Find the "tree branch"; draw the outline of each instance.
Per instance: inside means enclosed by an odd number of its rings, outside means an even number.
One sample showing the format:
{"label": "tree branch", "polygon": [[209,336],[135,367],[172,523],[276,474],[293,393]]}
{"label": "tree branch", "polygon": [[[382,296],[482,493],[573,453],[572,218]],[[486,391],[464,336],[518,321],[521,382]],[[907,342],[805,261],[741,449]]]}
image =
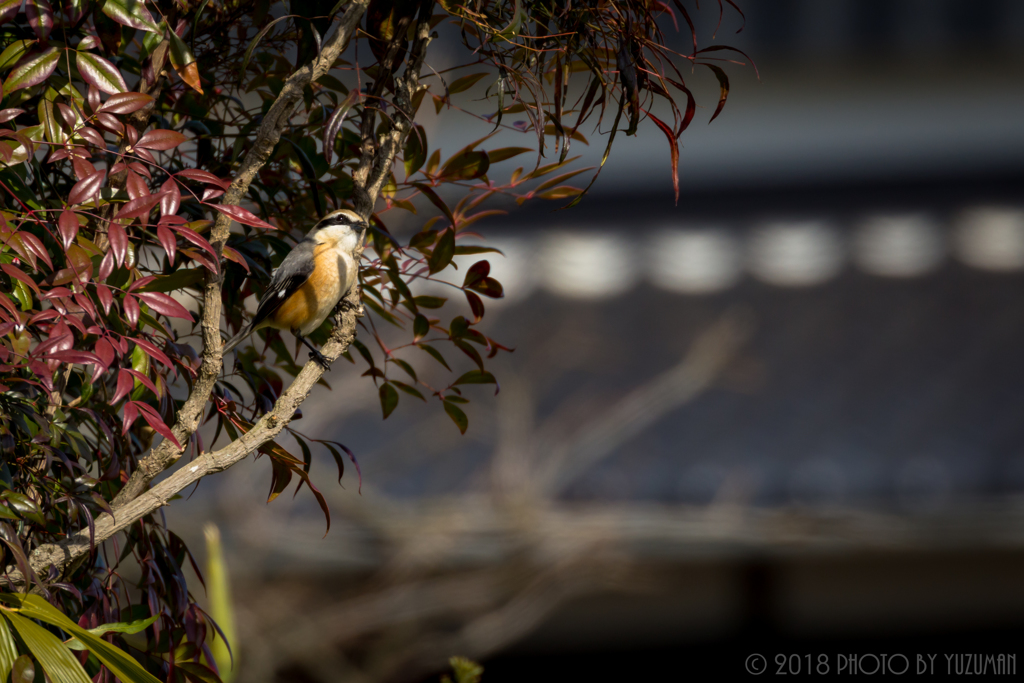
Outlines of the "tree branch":
{"label": "tree branch", "polygon": [[[222,306],[221,294],[222,278],[221,273],[208,273],[204,293],[204,312],[201,324],[204,347],[203,359],[193,391],[177,414],[177,419],[172,431],[182,448],[178,450],[170,440],[165,440],[140,462],[126,484],[111,503],[115,511],[138,496],[155,477],[177,461],[192,434],[198,429],[204,408],[222,368],[220,325]],[[239,204],[253,180],[265,164],[288,124],[306,86],[328,72],[347,45],[370,0],[354,0],[343,15],[340,27],[324,46],[317,58],[305,65],[290,76],[262,122],[254,142],[246,155],[234,180],[221,200],[223,204]],[[224,214],[218,214],[211,235],[211,243],[219,253],[228,239],[232,220]]]}
{"label": "tree branch", "polygon": [[[324,371],[317,363],[308,362],[276,403],[248,432],[219,451],[203,454],[146,492],[142,492],[154,476],[176,462],[182,452],[166,439],[147,456],[113,503],[114,514],[104,514],[96,519],[92,540],[88,531],[80,531],[60,543],[40,546],[29,555],[32,569],[38,573],[56,565],[61,570],[102,542],[167,504],[172,496],[207,475],[225,470],[277,436],[288,424]],[[370,0],[353,0],[342,20],[342,25],[315,61],[291,76],[264,120],[256,141],[222,202],[237,203],[271,153],[296,106],[306,85],[327,72],[341,53]],[[222,364],[220,330],[220,275],[208,274],[202,325],[205,346],[203,363],[192,393],[180,411],[173,431],[181,444],[194,433]],[[369,217],[386,178],[412,126],[412,121],[400,115],[383,133],[367,172],[355,180],[358,212]],[[429,23],[432,0],[422,0],[415,39],[404,74],[396,79],[396,107],[410,113],[412,97],[419,85],[419,74],[430,38]],[[345,311],[321,352],[331,363],[346,351],[355,337],[357,320],[361,314],[358,291],[352,290],[347,298],[358,305]],[[223,247],[232,221],[220,215],[213,229],[211,242],[219,249]],[[6,576],[15,586],[24,583],[23,575],[9,566]]]}

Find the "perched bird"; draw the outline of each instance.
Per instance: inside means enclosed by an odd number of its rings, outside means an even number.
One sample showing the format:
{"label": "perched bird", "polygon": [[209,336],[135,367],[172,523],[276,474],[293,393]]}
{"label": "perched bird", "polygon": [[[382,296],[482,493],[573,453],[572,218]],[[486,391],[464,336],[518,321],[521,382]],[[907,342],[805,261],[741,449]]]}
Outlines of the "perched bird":
{"label": "perched bird", "polygon": [[260,301],[253,319],[239,333],[224,344],[222,352],[227,353],[252,333],[266,327],[291,331],[311,352],[310,356],[326,370],[328,366],[327,359],[304,337],[319,327],[357,281],[358,267],[354,253],[361,242],[369,225],[352,210],[341,209],[330,213],[287,255],[272,276],[270,284]]}

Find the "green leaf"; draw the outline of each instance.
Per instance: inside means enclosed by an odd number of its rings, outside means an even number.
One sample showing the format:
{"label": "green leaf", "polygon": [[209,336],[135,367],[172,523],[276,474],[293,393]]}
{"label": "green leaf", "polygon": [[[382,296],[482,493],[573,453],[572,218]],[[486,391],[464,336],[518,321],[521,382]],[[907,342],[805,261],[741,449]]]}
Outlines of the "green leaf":
{"label": "green leaf", "polygon": [[46,521],[43,516],[39,507],[33,500],[22,494],[12,491],[6,491],[0,496],[0,500],[4,500],[21,518],[26,519],[42,526],[46,526]]}
{"label": "green leaf", "polygon": [[180,290],[203,281],[205,271],[200,268],[181,268],[168,275],[157,276],[156,279],[143,286],[139,291],[144,292],[168,292]]}
{"label": "green leaf", "polygon": [[111,19],[122,25],[141,30],[159,33],[161,28],[155,23],[150,13],[141,0],[104,0],[100,10]]}
{"label": "green leaf", "polygon": [[464,657],[455,656],[449,659],[449,664],[453,669],[456,683],[480,683],[484,668],[475,662]]}
{"label": "green leaf", "polygon": [[32,310],[33,305],[31,292],[26,284],[19,280],[14,282],[14,290],[13,294],[18,301],[23,311],[27,311]]}
{"label": "green leaf", "polygon": [[408,136],[404,150],[404,165],[407,179],[415,173],[422,167],[426,160],[428,152],[428,144],[425,131],[421,125],[415,125]]}
{"label": "green leaf", "polygon": [[281,21],[288,19],[292,15],[286,15],[273,20],[267,24],[264,28],[260,30],[249,44],[244,54],[242,62],[239,69],[239,84],[241,85],[244,79],[247,67],[253,52],[258,44],[267,33],[272,29],[274,25]]}
{"label": "green leaf", "polygon": [[443,212],[443,213],[454,226],[456,221],[450,209],[447,205],[440,197],[432,187],[423,183],[413,183],[413,186],[420,190],[427,199]]}
{"label": "green leaf", "polygon": [[[102,636],[112,632],[131,634],[139,633],[147,628],[151,625],[161,616],[158,614],[145,619],[141,619],[129,622],[116,622],[101,625],[87,630],[97,636]],[[76,638],[72,638],[65,643],[70,649],[77,650],[85,650],[87,649],[83,643]]]}
{"label": "green leaf", "polygon": [[12,683],[33,683],[35,676],[35,665],[31,658],[27,655],[22,655],[16,659],[12,668]]}
{"label": "green leaf", "polygon": [[444,405],[444,410],[456,425],[462,434],[465,434],[466,430],[468,427],[468,419],[464,412],[453,403],[447,399],[443,401]]}
{"label": "green leaf", "polygon": [[448,90],[449,94],[455,94],[467,90],[481,80],[490,74],[483,72],[468,75],[458,78],[449,85]]}
{"label": "green leaf", "polygon": [[442,307],[446,302],[448,298],[432,296],[422,295],[414,298],[417,308],[432,309],[437,309]]}
{"label": "green leaf", "polygon": [[109,61],[91,53],[76,51],[76,65],[82,77],[87,83],[108,94],[122,93],[127,91],[127,85],[117,68]]}
{"label": "green leaf", "polygon": [[[118,648],[81,627],[37,595],[8,595],[0,595],[0,601],[19,607],[23,615],[54,625],[81,640],[93,655],[109,668],[111,672],[125,683],[160,683],[157,678],[148,673],[137,661]],[[54,637],[60,648],[77,666],[77,662],[66,648]],[[78,679],[64,678],[56,681],[72,683]],[[33,651],[46,670],[46,662]],[[5,612],[5,616],[11,617],[11,612]],[[90,679],[85,677],[86,683]]]}
{"label": "green leaf", "polygon": [[231,598],[229,578],[218,528],[211,523],[206,525],[204,530],[207,552],[206,579],[207,594],[210,601],[208,607],[210,613],[225,636],[222,638],[220,633],[213,632],[214,641],[209,644],[223,683],[229,683],[236,676],[229,644],[235,640],[235,621]]}
{"label": "green leaf", "polygon": [[[0,70],[6,70],[16,65],[27,52],[37,41],[33,39],[31,40],[18,40],[11,43],[0,54]],[[0,9],[13,2],[17,1],[20,7],[20,0],[7,0],[4,2],[0,2]]]}
{"label": "green leaf", "polygon": [[178,662],[175,666],[186,672],[190,679],[200,681],[203,683],[223,683],[223,679],[217,677],[212,670],[202,664],[191,662]]}
{"label": "green leaf", "polygon": [[516,156],[520,154],[533,151],[531,148],[521,147],[506,147],[487,151],[490,163],[497,163]]}
{"label": "green leaf", "polygon": [[425,343],[421,343],[416,346],[430,355],[448,370],[451,371],[451,369],[448,365],[440,352],[435,348],[429,344]]}
{"label": "green leaf", "polygon": [[[14,611],[4,610],[3,615],[14,627],[34,658],[39,662],[45,672],[53,681],[61,683],[91,683],[91,680],[69,649],[54,635],[31,620],[20,615]],[[67,622],[73,624],[70,619],[64,618]]]}
{"label": "green leaf", "polygon": [[426,402],[426,398],[422,394],[422,393],[413,387],[405,383],[395,380],[390,381],[400,390],[408,394]]}
{"label": "green leaf", "polygon": [[451,386],[463,384],[498,384],[493,375],[489,372],[477,370],[472,370],[459,377]]}
{"label": "green leaf", "polygon": [[478,178],[486,174],[490,164],[488,153],[481,151],[466,151],[455,155],[446,162],[441,171],[442,178],[446,180],[470,180]]}
{"label": "green leaf", "polygon": [[429,323],[426,317],[421,314],[417,314],[414,320],[413,328],[414,336],[414,342],[417,342],[429,333]]}
{"label": "green leaf", "polygon": [[61,53],[56,47],[50,49],[20,65],[12,71],[3,85],[3,92],[8,95],[19,89],[33,86],[43,82],[53,73],[57,66]]}
{"label": "green leaf", "polygon": [[8,623],[4,620],[0,618],[0,681],[6,681],[13,668],[18,656],[16,645]]}
{"label": "green leaf", "polygon": [[428,262],[429,268],[429,272],[433,274],[445,269],[451,262],[454,255],[455,243],[455,233],[453,228],[446,228],[439,236],[438,242],[433,251]]}
{"label": "green leaf", "polygon": [[383,419],[387,419],[397,406],[399,401],[399,397],[397,392],[393,386],[389,383],[383,383],[379,390],[379,397],[383,413]]}

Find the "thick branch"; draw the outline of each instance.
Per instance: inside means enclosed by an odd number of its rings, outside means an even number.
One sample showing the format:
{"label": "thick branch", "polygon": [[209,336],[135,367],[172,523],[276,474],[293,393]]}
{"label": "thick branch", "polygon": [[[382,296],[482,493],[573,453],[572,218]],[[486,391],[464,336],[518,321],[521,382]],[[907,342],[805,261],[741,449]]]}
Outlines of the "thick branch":
{"label": "thick branch", "polygon": [[[204,454],[146,492],[141,492],[154,476],[174,463],[182,453],[166,439],[139,465],[146,473],[130,480],[135,496],[119,495],[114,502],[115,515],[105,514],[95,520],[94,543],[100,543],[165,505],[172,496],[207,475],[225,470],[277,436],[288,424],[324,371],[318,364],[309,361],[277,402],[246,434],[219,451]],[[369,0],[354,0],[343,18],[341,28],[328,43],[317,60],[290,77],[268,114],[255,143],[223,201],[236,204],[269,156],[307,84],[330,69],[359,20]],[[173,432],[182,444],[197,430],[202,411],[221,367],[220,312],[220,279],[212,275],[207,281],[203,330],[205,346],[203,363],[192,393],[181,410]],[[384,132],[368,172],[356,180],[358,210],[366,217],[370,214],[386,178],[413,124],[399,114],[396,123]],[[396,79],[396,106],[407,112],[411,110],[411,98],[419,83],[419,74],[430,38],[429,31],[431,0],[424,1],[406,71]],[[58,544],[47,544],[32,551],[30,559],[33,570],[39,573],[54,565],[61,569],[90,551],[90,534],[83,530]],[[361,312],[358,290],[348,294],[348,301],[357,304],[341,314],[340,322],[321,351],[330,363],[337,359],[355,339],[357,319]],[[212,243],[222,248],[231,222],[221,215],[214,227]],[[24,582],[24,577],[10,566],[6,575],[16,585]]]}
{"label": "thick branch", "polygon": [[[277,98],[264,118],[253,144],[246,155],[234,180],[221,201],[225,204],[239,204],[253,180],[265,164],[287,126],[307,86],[328,72],[347,45],[370,0],[354,0],[343,15],[340,26],[314,61],[305,65],[289,77]],[[177,414],[177,420],[172,430],[177,440],[184,447],[193,433],[198,429],[204,408],[222,368],[220,324],[222,310],[221,291],[222,276],[209,272],[204,290],[204,312],[201,325],[204,347],[203,359],[192,393]],[[171,441],[165,440],[140,462],[128,481],[111,503],[115,511],[137,497],[154,478],[174,463],[184,451],[175,447]],[[212,230],[211,243],[219,252],[227,241],[232,220],[219,213]]]}

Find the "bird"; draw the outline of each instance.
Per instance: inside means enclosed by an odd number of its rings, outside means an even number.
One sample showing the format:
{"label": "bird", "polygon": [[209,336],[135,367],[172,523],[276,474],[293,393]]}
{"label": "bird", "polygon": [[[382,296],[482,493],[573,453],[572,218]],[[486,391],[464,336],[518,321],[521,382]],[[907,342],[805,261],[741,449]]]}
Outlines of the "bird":
{"label": "bird", "polygon": [[305,337],[318,328],[358,280],[358,268],[355,253],[362,242],[369,225],[361,216],[349,209],[339,209],[328,214],[286,256],[272,275],[270,284],[260,300],[254,317],[240,332],[224,344],[221,351],[226,354],[254,332],[267,327],[291,331],[297,339],[310,349],[310,357],[326,370],[329,366],[327,360]]}

